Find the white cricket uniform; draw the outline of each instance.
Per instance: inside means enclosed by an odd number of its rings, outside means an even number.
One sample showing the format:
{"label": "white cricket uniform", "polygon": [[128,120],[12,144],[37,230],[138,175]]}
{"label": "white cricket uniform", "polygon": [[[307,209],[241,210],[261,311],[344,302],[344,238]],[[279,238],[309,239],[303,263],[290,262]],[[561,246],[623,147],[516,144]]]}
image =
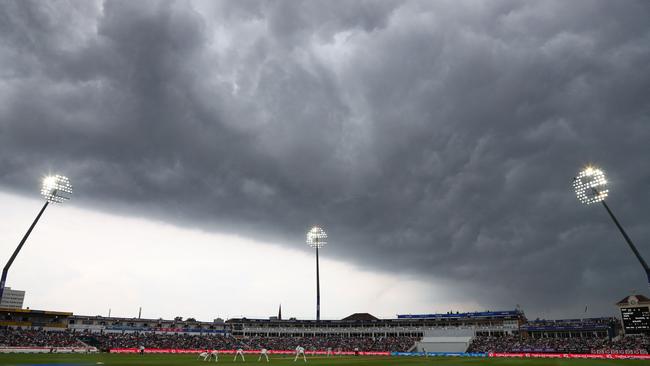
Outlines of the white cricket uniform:
{"label": "white cricket uniform", "polygon": [[245,361],[245,359],[243,349],[240,348],[236,350],[236,355],[235,353],[234,361],[236,361],[237,357],[237,356],[241,355],[242,361],[246,362]]}
{"label": "white cricket uniform", "polygon": [[294,360],[294,362],[296,362],[299,356],[302,355],[305,363],[306,361],[305,350],[303,347],[299,346],[297,346],[295,350],[296,354]]}
{"label": "white cricket uniform", "polygon": [[263,355],[265,357],[267,362],[269,362],[268,354],[268,350],[264,348],[262,348],[260,352],[260,355],[258,359],[258,362],[261,361]]}
{"label": "white cricket uniform", "polygon": [[218,362],[218,351],[216,350],[212,350],[209,355],[208,357],[208,361],[209,360],[213,358],[216,361],[214,362]]}
{"label": "white cricket uniform", "polygon": [[209,355],[209,353],[207,352],[202,352],[198,355],[197,359],[202,358],[203,358],[204,361],[206,361]]}
{"label": "white cricket uniform", "polygon": [[327,349],[327,357],[330,357],[332,354],[332,349],[333,348],[329,347]]}

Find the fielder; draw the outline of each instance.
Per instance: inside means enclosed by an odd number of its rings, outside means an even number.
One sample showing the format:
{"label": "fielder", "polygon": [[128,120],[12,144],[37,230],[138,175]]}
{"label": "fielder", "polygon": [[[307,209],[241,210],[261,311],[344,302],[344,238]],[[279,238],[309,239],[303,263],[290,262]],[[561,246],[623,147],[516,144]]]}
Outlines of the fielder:
{"label": "fielder", "polygon": [[218,351],[216,350],[212,350],[214,351],[211,351],[208,357],[208,361],[213,358],[214,358],[215,362],[218,362]]}
{"label": "fielder", "polygon": [[305,363],[306,361],[305,350],[303,347],[299,346],[297,346],[295,350],[296,354],[294,360],[294,362],[296,362],[299,356],[302,355]]}
{"label": "fielder", "polygon": [[329,347],[327,349],[327,355],[325,356],[329,357],[332,356],[332,349],[333,348]]}
{"label": "fielder", "polygon": [[241,358],[244,363],[245,361],[244,353],[242,348],[238,348],[236,351],[236,353],[234,359],[233,363],[234,362],[237,360],[237,356],[241,355]]}
{"label": "fielder", "polygon": [[260,355],[258,359],[258,362],[261,361],[263,355],[265,357],[267,362],[269,362],[268,354],[268,350],[264,348],[262,348],[260,352]]}

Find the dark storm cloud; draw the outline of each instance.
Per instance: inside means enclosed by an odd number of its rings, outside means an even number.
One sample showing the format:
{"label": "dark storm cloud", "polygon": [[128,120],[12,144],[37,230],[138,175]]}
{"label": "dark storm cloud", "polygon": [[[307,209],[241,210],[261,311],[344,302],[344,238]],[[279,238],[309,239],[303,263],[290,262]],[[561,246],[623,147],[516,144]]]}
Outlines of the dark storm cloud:
{"label": "dark storm cloud", "polygon": [[111,1],[103,3],[6,1],[0,12],[0,181],[5,189],[32,194],[34,180],[47,170],[66,172],[74,181],[80,201],[89,206],[128,211],[181,224],[300,244],[307,226],[317,223],[327,227],[333,240],[327,254],[378,270],[414,274],[427,281],[449,280],[461,296],[491,308],[510,308],[519,302],[533,315],[573,315],[587,303],[596,312],[612,312],[612,303],[634,289],[646,288],[641,270],[600,207],[581,207],[570,190],[571,179],[586,162],[598,163],[606,169],[612,186],[611,204],[648,257],[650,204],[648,157],[650,153],[650,5],[644,1],[472,2],[303,2],[295,1],[169,2]]}

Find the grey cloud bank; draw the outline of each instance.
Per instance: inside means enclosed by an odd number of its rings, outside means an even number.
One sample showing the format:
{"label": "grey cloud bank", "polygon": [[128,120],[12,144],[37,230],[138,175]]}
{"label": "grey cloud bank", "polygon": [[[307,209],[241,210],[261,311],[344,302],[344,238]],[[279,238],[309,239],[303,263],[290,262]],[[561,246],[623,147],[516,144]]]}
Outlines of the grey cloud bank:
{"label": "grey cloud bank", "polygon": [[427,281],[449,280],[462,295],[490,308],[511,308],[519,302],[528,312],[572,316],[587,303],[594,312],[613,312],[613,303],[632,289],[647,290],[641,269],[600,207],[580,207],[571,190],[571,179],[586,162],[603,166],[612,184],[609,202],[645,255],[650,257],[650,206],[648,157],[650,152],[650,3],[643,1],[504,1],[374,2],[230,1],[204,2],[166,1],[48,2],[6,1],[0,3],[0,185],[2,189],[31,195],[44,171],[66,172],[71,178],[82,204],[219,231],[301,245],[306,228],[317,223],[327,228],[331,238],[328,255],[391,273],[411,273]]}

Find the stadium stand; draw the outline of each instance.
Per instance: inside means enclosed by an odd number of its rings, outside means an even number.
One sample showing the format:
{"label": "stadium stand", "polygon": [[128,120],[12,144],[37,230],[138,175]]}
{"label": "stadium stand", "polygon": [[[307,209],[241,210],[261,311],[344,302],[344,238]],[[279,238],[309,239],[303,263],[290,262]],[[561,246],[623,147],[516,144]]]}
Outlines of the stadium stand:
{"label": "stadium stand", "polygon": [[[374,339],[370,337],[361,338],[332,336],[314,337],[238,337],[215,335],[200,335],[171,333],[165,334],[151,332],[133,333],[101,333],[12,329],[1,329],[0,334],[0,347],[88,347],[81,339],[91,340],[102,350],[144,347],[148,349],[235,349],[254,350],[265,348],[272,350],[292,350],[299,344],[309,351],[320,351],[331,348],[335,353],[339,351],[351,351],[356,348],[362,351],[385,351],[404,352],[409,350],[417,339],[410,337],[386,337]],[[526,352],[543,353],[650,354],[650,336],[620,336],[614,339],[593,337],[573,338],[535,338],[506,335],[504,336],[480,336],[474,337],[467,352],[489,352],[510,353]],[[430,348],[425,346],[427,352],[437,352],[436,348]],[[427,342],[426,336],[420,344]]]}
{"label": "stadium stand", "polygon": [[243,348],[248,349],[244,343],[232,337],[228,337],[217,335],[204,335],[182,334],[171,333],[167,334],[160,334],[152,332],[140,332],[108,333],[87,335],[96,339],[99,350],[108,350],[118,348],[137,348],[141,346],[150,349],[231,349]]}
{"label": "stadium stand", "polygon": [[30,330],[7,328],[0,330],[0,347],[83,347],[87,346],[83,342],[79,341],[74,333],[67,331],[56,331]]}
{"label": "stadium stand", "polygon": [[99,343],[99,348],[105,350],[119,348],[136,348],[140,346],[150,349],[232,349],[257,350],[263,348],[271,350],[291,350],[300,345],[307,350],[324,350],[329,349],[343,351],[352,351],[356,348],[362,351],[406,351],[414,344],[415,339],[408,337],[359,338],[339,337],[335,336],[315,337],[234,337],[214,335],[164,334],[148,333],[107,333],[93,335]]}
{"label": "stadium stand", "polygon": [[51,330],[57,330],[66,329],[68,326],[68,320],[73,314],[69,312],[46,311],[40,310],[21,309],[9,308],[0,308],[0,327],[36,327]]}
{"label": "stadium stand", "polygon": [[650,337],[645,336],[635,337],[619,337],[611,340],[607,338],[540,338],[536,339],[530,338],[523,338],[515,336],[504,336],[500,337],[475,337],[467,352],[528,353],[574,353],[579,354],[592,353],[596,354],[600,353],[631,354],[648,354],[650,350]]}
{"label": "stadium stand", "polygon": [[530,321],[520,326],[520,332],[533,338],[548,337],[554,338],[564,335],[571,337],[596,336],[597,337],[614,337],[616,330],[620,325],[617,319],[609,317],[603,317],[601,318],[571,319],[557,320],[538,320]]}
{"label": "stadium stand", "polygon": [[527,320],[522,311],[449,312],[440,314],[405,314],[392,319],[379,319],[367,313],[356,313],[340,320],[300,320],[293,318],[283,320],[279,316],[266,319],[233,318],[226,321],[215,319],[212,323],[177,317],[172,320],[73,315],[69,313],[21,309],[0,309],[0,351],[14,352],[16,347],[37,347],[70,348],[71,352],[96,348],[106,351],[113,349],[162,349],[191,350],[209,349],[230,350],[241,348],[245,350],[257,350],[263,348],[276,351],[291,350],[301,345],[308,351],[350,352],[357,349],[363,352],[409,352],[414,350],[432,352],[550,353],[650,354],[650,331],[643,321],[647,316],[646,297],[630,296],[616,304],[627,312],[623,322],[614,317],[554,320]]}

